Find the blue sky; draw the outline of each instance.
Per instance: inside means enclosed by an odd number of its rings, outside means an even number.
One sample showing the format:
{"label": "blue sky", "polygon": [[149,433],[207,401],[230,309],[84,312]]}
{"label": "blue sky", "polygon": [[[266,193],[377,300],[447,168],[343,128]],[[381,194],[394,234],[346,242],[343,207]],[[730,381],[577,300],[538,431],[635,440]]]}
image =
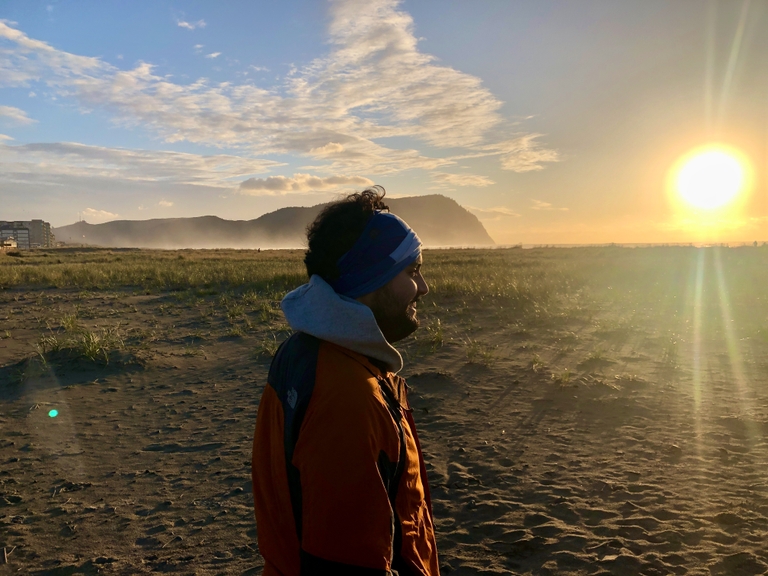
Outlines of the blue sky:
{"label": "blue sky", "polygon": [[[504,1],[422,0],[418,2],[332,0],[269,2],[46,2],[7,0],[0,5],[0,219],[44,218],[57,227],[82,217],[90,222],[213,214],[232,219],[250,219],[283,206],[316,204],[377,182],[395,196],[443,193],[472,210],[499,243],[681,242],[705,240],[768,240],[768,195],[764,178],[768,149],[768,0]],[[670,168],[681,155],[712,141],[739,149],[755,168],[752,194],[713,238],[704,238],[669,200],[665,186]]]}

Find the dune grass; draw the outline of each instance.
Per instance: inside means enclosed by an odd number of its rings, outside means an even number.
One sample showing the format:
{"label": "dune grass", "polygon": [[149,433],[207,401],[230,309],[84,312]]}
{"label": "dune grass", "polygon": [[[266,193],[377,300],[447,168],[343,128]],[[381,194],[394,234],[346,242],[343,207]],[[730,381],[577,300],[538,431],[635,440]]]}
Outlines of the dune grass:
{"label": "dune grass", "polygon": [[[429,313],[450,305],[459,318],[472,315],[470,309],[484,308],[502,315],[510,312],[539,318],[561,314],[587,316],[598,313],[601,306],[618,305],[627,311],[616,327],[602,327],[609,332],[631,325],[633,316],[653,314],[665,317],[681,316],[690,306],[699,281],[702,305],[719,309],[724,297],[732,304],[730,312],[755,321],[754,303],[765,302],[764,287],[768,285],[768,246],[733,248],[658,247],[648,248],[597,247],[589,248],[487,249],[425,250],[423,271],[431,289],[422,306]],[[97,291],[114,290],[145,291],[155,293],[180,291],[202,298],[219,294],[231,299],[222,302],[232,323],[242,316],[244,305],[258,305],[264,323],[280,313],[275,304],[286,292],[307,281],[301,250],[248,251],[244,250],[188,250],[172,251],[127,249],[67,248],[23,252],[21,257],[0,256],[0,289],[42,290],[56,288]],[[434,338],[443,339],[442,329]]]}
{"label": "dune grass", "polygon": [[[554,381],[565,387],[572,379],[566,363],[582,371],[611,365],[615,352],[608,349],[637,335],[638,326],[662,369],[675,370],[690,343],[695,317],[703,318],[705,335],[734,342],[768,343],[768,247],[733,248],[658,247],[654,248],[595,247],[591,248],[489,249],[425,250],[423,272],[431,290],[418,306],[423,328],[399,346],[411,358],[463,349],[467,363],[490,366],[508,356],[511,346],[531,360],[526,364],[535,374],[552,371]],[[85,249],[26,250],[18,258],[0,254],[0,311],[6,311],[0,337],[4,339],[33,323],[39,331],[34,357],[44,365],[80,361],[103,365],[149,354],[159,346],[178,346],[185,355],[202,354],[202,344],[224,338],[249,341],[255,358],[267,360],[290,332],[278,304],[286,292],[306,282],[302,251],[186,250],[182,251]],[[592,334],[596,340],[591,350],[579,345],[579,334]],[[541,342],[551,342],[553,351],[540,348]]]}
{"label": "dune grass", "polygon": [[45,366],[52,363],[59,364],[68,361],[86,360],[92,363],[105,365],[109,363],[113,352],[121,350],[125,347],[123,337],[119,326],[107,326],[92,330],[80,327],[62,332],[50,331],[41,335],[35,347],[37,355],[36,359]]}
{"label": "dune grass", "polygon": [[21,258],[0,258],[0,288],[74,288],[88,290],[111,290],[125,288],[155,291],[165,291],[195,289],[224,290],[235,288],[255,289],[262,293],[272,292],[278,294],[301,283],[305,275],[301,251],[282,251],[190,250],[174,251],[119,249],[85,249],[35,250],[23,253]]}

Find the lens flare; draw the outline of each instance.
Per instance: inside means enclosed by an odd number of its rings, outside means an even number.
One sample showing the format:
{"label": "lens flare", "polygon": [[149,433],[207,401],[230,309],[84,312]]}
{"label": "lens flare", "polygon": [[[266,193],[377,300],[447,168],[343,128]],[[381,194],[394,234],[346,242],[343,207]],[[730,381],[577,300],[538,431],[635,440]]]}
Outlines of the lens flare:
{"label": "lens flare", "polygon": [[54,409],[53,409],[48,412],[48,416],[52,418],[54,418],[58,416],[58,410]]}

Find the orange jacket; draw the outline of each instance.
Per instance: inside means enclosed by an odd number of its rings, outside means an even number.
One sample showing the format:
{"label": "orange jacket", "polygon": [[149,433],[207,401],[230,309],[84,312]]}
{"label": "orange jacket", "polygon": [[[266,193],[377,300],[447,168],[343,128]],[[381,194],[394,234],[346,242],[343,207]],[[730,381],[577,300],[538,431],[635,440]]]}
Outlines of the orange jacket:
{"label": "orange jacket", "polygon": [[259,547],[265,561],[264,576],[299,576],[327,574],[439,576],[439,570],[427,479],[422,456],[406,395],[406,381],[390,372],[384,372],[363,355],[300,332],[288,339],[276,353],[259,407],[253,446],[252,478]]}

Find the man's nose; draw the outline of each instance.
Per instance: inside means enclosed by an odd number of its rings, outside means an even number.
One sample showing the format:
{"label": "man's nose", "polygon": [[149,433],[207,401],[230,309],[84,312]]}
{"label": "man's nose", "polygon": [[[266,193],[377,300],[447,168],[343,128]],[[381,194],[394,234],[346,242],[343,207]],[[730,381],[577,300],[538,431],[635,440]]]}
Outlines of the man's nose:
{"label": "man's nose", "polygon": [[420,272],[417,278],[417,289],[419,297],[421,297],[429,293],[429,288],[424,278]]}

